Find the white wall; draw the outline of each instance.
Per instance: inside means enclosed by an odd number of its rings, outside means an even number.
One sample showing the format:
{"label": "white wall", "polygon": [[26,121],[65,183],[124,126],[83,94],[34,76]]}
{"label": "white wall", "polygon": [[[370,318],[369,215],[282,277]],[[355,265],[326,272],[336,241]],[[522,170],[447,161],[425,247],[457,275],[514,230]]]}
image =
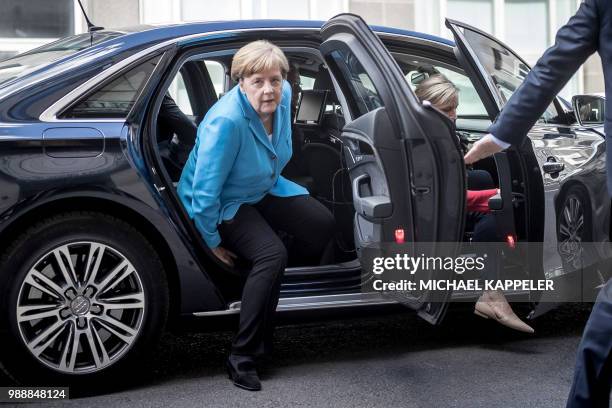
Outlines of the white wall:
{"label": "white wall", "polygon": [[[140,7],[139,0],[88,0],[83,2],[87,10],[88,15],[93,24],[107,28],[122,27],[132,26],[138,24],[140,16],[139,11]],[[86,31],[86,25],[83,25],[83,31]]]}
{"label": "white wall", "polygon": [[348,0],[233,0],[213,1],[191,0],[139,0],[141,7],[141,21],[145,23],[162,23],[182,21],[203,21],[249,19],[302,19],[325,20],[348,9]]}
{"label": "white wall", "polygon": [[[456,18],[492,33],[512,48],[530,63],[534,64],[546,48],[554,43],[554,36],[558,28],[563,25],[579,6],[581,0],[82,0],[94,24],[110,27],[116,27],[140,24],[157,24],[195,21],[269,18],[325,20],[341,12],[353,12],[361,15],[370,23],[414,30],[450,38],[450,34],[444,24],[444,17]],[[594,56],[572,80],[562,93],[566,96],[583,92],[603,92],[603,78],[600,60]],[[32,38],[0,38],[0,56],[4,52],[22,52],[53,40]],[[86,27],[78,5],[75,0],[75,32],[84,32]]]}
{"label": "white wall", "polygon": [[[442,36],[452,40],[452,36],[444,24],[444,17],[460,20],[492,34],[515,51],[531,65],[535,64],[544,51],[554,43],[555,33],[578,9],[581,0],[416,0],[416,30]],[[601,70],[596,63],[589,63],[576,74],[560,94],[568,98],[577,93],[588,92],[603,91],[603,82],[601,78]],[[585,89],[585,75],[589,80]]]}

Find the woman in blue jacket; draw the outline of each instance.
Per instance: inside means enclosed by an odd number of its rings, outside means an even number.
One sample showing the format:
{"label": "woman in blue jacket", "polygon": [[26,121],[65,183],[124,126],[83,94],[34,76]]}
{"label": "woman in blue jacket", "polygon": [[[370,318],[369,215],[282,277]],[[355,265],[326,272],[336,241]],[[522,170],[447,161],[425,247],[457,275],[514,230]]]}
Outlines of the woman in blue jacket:
{"label": "woman in blue jacket", "polygon": [[231,77],[239,83],[211,108],[198,128],[196,143],[183,170],[178,187],[179,196],[206,243],[217,258],[231,266],[237,254],[252,264],[242,294],[239,329],[232,345],[232,350],[227,362],[228,373],[236,386],[251,390],[261,390],[254,359],[262,355],[270,345],[273,326],[272,320],[277,306],[281,280],[287,261],[287,251],[275,231],[281,230],[293,236],[302,263],[318,264],[335,231],[334,218],[327,208],[309,196],[307,190],[279,175],[292,155],[291,124],[291,88],[285,79],[289,68],[287,58],[277,46],[263,40],[253,42],[241,48],[234,56],[231,69]]}

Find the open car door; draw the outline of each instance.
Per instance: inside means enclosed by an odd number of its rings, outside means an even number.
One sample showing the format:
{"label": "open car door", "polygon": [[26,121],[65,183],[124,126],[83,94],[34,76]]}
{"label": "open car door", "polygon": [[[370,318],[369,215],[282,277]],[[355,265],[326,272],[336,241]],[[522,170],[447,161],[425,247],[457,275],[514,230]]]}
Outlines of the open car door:
{"label": "open car door", "polygon": [[[352,14],[341,14],[327,21],[321,32],[324,41],[320,49],[330,71],[341,90],[349,112],[344,113],[349,120],[342,132],[344,154],[352,185],[355,213],[354,226],[355,242],[365,276],[372,273],[372,264],[365,254],[370,246],[413,255],[418,250],[418,244],[441,243],[448,249],[448,243],[455,246],[453,252],[457,252],[463,238],[465,207],[465,171],[463,159],[452,121],[427,103],[421,104],[410,88],[401,70],[380,40],[360,17]],[[418,311],[419,315],[434,325],[441,320],[447,307],[451,291],[433,291],[418,289],[384,292],[409,307]],[[452,280],[453,270],[429,271],[427,279]],[[434,249],[428,255],[449,251]],[[371,281],[366,281],[364,285],[371,285]]]}
{"label": "open car door", "polygon": [[[555,196],[558,190],[550,180],[546,183],[548,187],[544,189],[541,168],[547,173],[546,157],[536,157],[532,144],[528,141],[514,150],[519,153],[524,167],[529,172],[526,176],[525,196],[528,206],[525,223],[529,242],[520,246],[520,254],[528,278],[532,280],[544,279],[546,271],[550,271],[556,280],[555,291],[531,293],[530,300],[535,306],[530,315],[531,319],[555,306],[554,297],[574,299],[572,293],[576,284],[569,278],[557,250],[557,235],[555,229],[544,225],[555,225],[556,221]],[[456,41],[455,55],[472,80],[487,109],[491,119],[495,119],[506,103],[523,82],[531,70],[530,66],[510,48],[492,36],[466,24],[446,18],[446,25],[452,32]],[[507,158],[510,153],[506,151],[494,155],[498,170],[502,202],[496,218],[509,234],[514,236],[513,195],[514,176],[509,172],[511,168]],[[545,115],[557,115],[561,111],[556,100],[548,108]]]}
{"label": "open car door", "polygon": [[[446,18],[446,24],[453,34],[456,42],[455,54],[459,62],[472,80],[478,93],[482,100],[491,119],[496,118],[507,100],[523,81],[530,69],[526,62],[505,45],[482,31],[463,23]],[[501,195],[498,207],[494,211],[499,234],[505,237],[510,236],[516,238],[512,189],[512,181],[511,168],[507,152],[499,152],[495,157]]]}

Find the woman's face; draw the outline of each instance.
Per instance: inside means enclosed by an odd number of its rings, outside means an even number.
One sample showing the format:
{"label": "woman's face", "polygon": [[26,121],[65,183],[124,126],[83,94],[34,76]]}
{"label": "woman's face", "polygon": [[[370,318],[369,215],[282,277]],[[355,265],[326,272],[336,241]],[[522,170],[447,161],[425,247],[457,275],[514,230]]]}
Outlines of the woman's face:
{"label": "woman's face", "polygon": [[281,99],[282,91],[282,84],[283,78],[279,68],[275,68],[262,71],[240,79],[240,85],[241,89],[246,95],[249,102],[260,117],[265,117],[274,113]]}
{"label": "woman's face", "polygon": [[442,112],[452,120],[455,121],[457,118],[457,106],[445,106],[447,107],[442,107],[438,109],[442,111]]}

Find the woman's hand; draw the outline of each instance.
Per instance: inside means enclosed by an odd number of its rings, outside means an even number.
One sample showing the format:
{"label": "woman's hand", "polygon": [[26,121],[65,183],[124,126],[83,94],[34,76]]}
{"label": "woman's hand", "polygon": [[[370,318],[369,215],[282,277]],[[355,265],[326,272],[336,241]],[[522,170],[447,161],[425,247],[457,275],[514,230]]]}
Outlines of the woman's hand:
{"label": "woman's hand", "polygon": [[220,260],[229,266],[232,267],[234,266],[234,261],[232,260],[237,258],[237,255],[230,251],[220,246],[219,246],[212,249],[213,254]]}

